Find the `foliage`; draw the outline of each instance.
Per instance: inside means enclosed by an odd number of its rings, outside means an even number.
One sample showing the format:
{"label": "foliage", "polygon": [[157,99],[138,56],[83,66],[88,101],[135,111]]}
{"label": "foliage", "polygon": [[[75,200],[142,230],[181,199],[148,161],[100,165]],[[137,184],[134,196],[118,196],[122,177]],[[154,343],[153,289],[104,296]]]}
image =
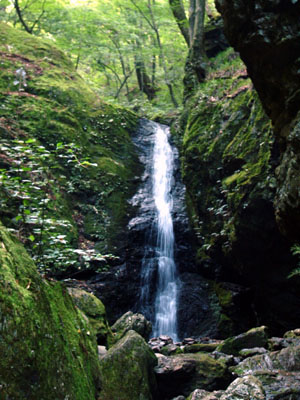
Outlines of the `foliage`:
{"label": "foliage", "polygon": [[[298,244],[296,244],[292,246],[291,250],[293,255],[298,257],[298,260],[299,260],[300,253],[300,245]],[[299,276],[300,274],[300,261],[299,261],[298,262],[298,267],[292,270],[292,271],[288,276],[288,278],[291,278],[295,276]]]}
{"label": "foliage", "polygon": [[[66,0],[49,0],[45,2],[34,0],[30,2],[26,0],[19,0],[24,19],[30,27],[37,20],[32,34],[52,40],[58,47],[67,53],[80,73],[98,92],[106,100],[116,98],[119,104],[124,104],[135,109],[139,108],[139,104],[135,100],[145,101],[145,96],[139,91],[135,69],[137,57],[143,60],[148,75],[159,92],[154,101],[154,106],[165,107],[172,106],[167,86],[171,84],[174,88],[176,98],[180,100],[182,89],[182,78],[186,48],[173,18],[167,2],[160,0],[153,2],[145,0],[137,2],[121,0],[108,1],[104,0],[85,2]],[[16,14],[14,7],[8,6],[2,14],[3,19],[8,21],[17,26],[22,26]],[[164,51],[162,54],[153,26],[147,23],[151,18],[152,12]],[[43,8],[43,16],[39,17]]]}
{"label": "foliage", "polygon": [[[127,199],[131,196],[133,185],[131,179],[138,171],[138,161],[129,133],[137,121],[137,116],[121,108],[104,104],[77,73],[69,59],[50,43],[0,23],[0,49],[2,56],[0,75],[1,116],[0,120],[1,142],[0,162],[2,189],[0,197],[2,202],[1,217],[5,225],[17,232],[42,268],[50,268],[70,273],[79,269],[94,268],[106,268],[107,264],[115,261],[111,254],[117,255],[120,232],[124,232],[128,211]],[[16,82],[16,72],[22,68],[26,73],[26,85]]]}
{"label": "foliage", "polygon": [[[62,182],[58,183],[57,179],[53,173],[55,169],[60,169],[61,165],[57,163],[56,158],[61,159],[72,168],[79,169],[90,167],[97,167],[97,164],[90,163],[87,159],[78,160],[77,154],[80,149],[73,143],[66,145],[58,143],[55,151],[51,153],[47,150],[34,139],[29,139],[25,141],[17,140],[10,141],[0,140],[0,150],[10,162],[7,169],[3,168],[0,171],[0,183],[2,187],[0,202],[3,213],[9,213],[12,203],[16,204],[17,213],[13,219],[13,232],[27,244],[30,251],[40,270],[65,270],[71,267],[88,268],[92,262],[99,262],[106,265],[107,259],[115,259],[112,255],[102,255],[93,249],[77,249],[72,246],[72,230],[76,229],[68,220],[59,218],[59,213],[54,214],[53,210],[57,210],[60,206],[56,199],[59,195],[57,191]],[[72,190],[72,180],[65,184],[68,190]],[[13,142],[14,146],[10,147]]]}

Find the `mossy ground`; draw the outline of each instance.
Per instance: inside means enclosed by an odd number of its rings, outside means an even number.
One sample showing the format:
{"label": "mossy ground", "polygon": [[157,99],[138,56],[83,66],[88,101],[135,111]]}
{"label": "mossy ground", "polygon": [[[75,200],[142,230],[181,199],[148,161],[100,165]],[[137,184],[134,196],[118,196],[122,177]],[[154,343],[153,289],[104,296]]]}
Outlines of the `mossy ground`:
{"label": "mossy ground", "polygon": [[[52,166],[48,167],[55,184],[45,188],[45,192],[52,193],[52,201],[55,217],[67,219],[72,227],[68,239],[70,246],[82,248],[96,248],[103,253],[119,253],[119,237],[124,231],[129,212],[127,200],[133,192],[132,178],[139,173],[139,163],[129,135],[137,123],[137,117],[124,109],[104,104],[76,72],[70,60],[59,50],[49,43],[1,23],[0,28],[0,50],[1,54],[0,75],[0,127],[1,137],[13,147],[13,140],[25,141],[34,138],[51,153]],[[15,208],[6,206],[10,199],[2,192],[2,206],[1,217],[5,224],[19,230],[11,221],[17,212]],[[72,163],[68,162],[68,152],[59,155],[56,151],[57,143],[71,147],[77,159]],[[19,78],[16,71],[21,68],[26,72],[26,82],[16,83]],[[13,161],[1,157],[1,168],[8,169]],[[53,185],[57,189],[53,195]],[[15,202],[16,207],[20,204]]]}
{"label": "mossy ground", "polygon": [[67,399],[90,400],[95,398],[98,384],[99,368],[96,341],[86,317],[76,308],[65,288],[59,283],[43,280],[37,272],[35,265],[20,243],[11,237],[2,225],[0,225],[0,287],[0,349],[1,353],[0,368],[0,398],[4,400],[9,399],[23,400],[28,399],[50,400]]}

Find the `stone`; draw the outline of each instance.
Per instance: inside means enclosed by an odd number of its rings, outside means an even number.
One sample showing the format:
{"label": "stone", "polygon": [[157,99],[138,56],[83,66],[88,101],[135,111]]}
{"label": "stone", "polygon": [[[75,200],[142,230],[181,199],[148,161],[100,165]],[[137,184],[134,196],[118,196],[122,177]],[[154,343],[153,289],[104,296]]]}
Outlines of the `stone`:
{"label": "stone", "polygon": [[246,359],[232,369],[233,372],[241,377],[253,376],[260,381],[266,394],[266,398],[270,398],[286,400],[286,399],[297,400],[300,398],[300,345],[291,345],[279,351],[269,352],[265,354],[253,356]]}
{"label": "stone", "polygon": [[102,357],[100,365],[101,391],[99,400],[110,400],[114,399],[123,400],[152,400],[156,393],[156,382],[153,368],[157,365],[157,359],[153,352],[149,347],[145,341],[137,332],[130,330],[125,336],[109,349],[106,355]]}
{"label": "stone", "polygon": [[226,339],[223,343],[218,346],[217,350],[227,354],[238,355],[240,350],[244,348],[248,348],[261,347],[267,346],[268,341],[267,332],[267,328],[264,326],[261,327],[253,328],[248,331],[237,336]]}
{"label": "stone", "polygon": [[254,376],[249,375],[241,378],[238,378],[232,382],[226,390],[224,394],[220,398],[220,400],[231,400],[235,399],[240,400],[265,400],[265,392],[263,388],[262,383]]}
{"label": "stone", "polygon": [[188,396],[187,400],[218,400],[223,392],[219,391],[216,391],[212,392],[212,393],[202,389],[197,389],[191,393],[190,396]]}
{"label": "stone", "polygon": [[254,371],[277,370],[294,371],[300,371],[300,345],[296,346],[290,346],[279,351],[271,352],[264,354],[255,356],[248,358],[241,362],[238,366],[234,368],[234,372],[239,375],[243,375],[251,373]]}
{"label": "stone", "polygon": [[104,306],[100,299],[99,299],[92,294],[85,291],[81,289],[69,287],[68,291],[70,295],[73,299],[77,307],[88,317],[89,321],[92,326],[97,337],[97,341],[99,345],[108,345],[112,340],[112,333],[107,320],[106,315],[106,311]]}
{"label": "stone", "polygon": [[286,338],[295,338],[300,339],[300,328],[292,330],[285,332],[285,333],[283,337]]}
{"label": "stone", "polygon": [[173,342],[172,338],[166,335],[161,335],[160,337],[159,335],[159,340],[163,342],[165,345],[170,344],[174,343]]}
{"label": "stone", "polygon": [[197,341],[193,338],[184,338],[182,342],[183,344],[187,344],[189,345],[197,343],[195,342]]}
{"label": "stone", "polygon": [[211,352],[215,351],[219,344],[220,343],[194,343],[196,344],[192,344],[184,346],[184,352],[187,353],[206,352]]}
{"label": "stone", "polygon": [[230,382],[231,376],[225,363],[221,360],[217,360],[205,353],[197,353],[195,354],[181,354],[169,357],[161,356],[158,357],[158,364],[155,368],[155,373],[157,378],[159,393],[167,398],[181,394],[188,396],[193,390],[198,389],[212,390],[221,388]]}
{"label": "stone", "polygon": [[107,354],[107,350],[105,346],[98,345],[98,354],[100,359]]}
{"label": "stone", "polygon": [[115,342],[121,338],[130,330],[134,330],[139,334],[147,341],[152,330],[152,325],[143,315],[139,313],[135,314],[131,311],[129,311],[126,313],[113,324],[111,328],[113,333],[115,334]]}
{"label": "stone", "polygon": [[253,356],[260,354],[264,354],[268,352],[267,351],[265,348],[261,347],[253,347],[255,348],[248,349],[244,349],[240,350],[239,355],[244,358],[250,357]]}
{"label": "stone", "polygon": [[169,355],[182,353],[183,352],[181,348],[178,346],[172,343],[162,347],[160,350],[161,353],[167,356]]}

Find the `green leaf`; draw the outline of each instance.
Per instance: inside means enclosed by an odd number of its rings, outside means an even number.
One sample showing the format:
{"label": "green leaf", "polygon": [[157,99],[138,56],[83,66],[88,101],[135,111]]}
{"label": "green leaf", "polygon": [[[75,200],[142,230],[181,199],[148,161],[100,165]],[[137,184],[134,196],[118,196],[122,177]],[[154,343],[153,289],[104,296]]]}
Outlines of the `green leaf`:
{"label": "green leaf", "polygon": [[32,242],[36,241],[35,240],[35,236],[33,235],[31,235],[27,238]]}

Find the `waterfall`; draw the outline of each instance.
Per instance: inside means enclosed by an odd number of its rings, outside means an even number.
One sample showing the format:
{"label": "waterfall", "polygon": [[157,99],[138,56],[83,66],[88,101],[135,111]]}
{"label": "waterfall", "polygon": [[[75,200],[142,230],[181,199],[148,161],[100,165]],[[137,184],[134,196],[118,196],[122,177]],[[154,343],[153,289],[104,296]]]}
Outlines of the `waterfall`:
{"label": "waterfall", "polygon": [[156,252],[158,268],[158,282],[156,292],[155,307],[154,336],[165,334],[170,336],[177,341],[177,278],[176,265],[174,259],[174,236],[172,216],[172,206],[173,201],[171,191],[171,187],[173,176],[173,151],[168,141],[169,129],[160,125],[156,125],[156,129],[154,141],[153,157],[152,190],[156,214],[155,223],[157,234]]}
{"label": "waterfall", "polygon": [[[139,301],[136,305],[136,311],[143,313],[153,324],[153,336],[166,335],[171,336],[174,341],[178,340],[177,319],[178,303],[177,299],[179,290],[178,285],[177,267],[174,258],[174,235],[172,214],[180,215],[183,221],[181,214],[184,207],[180,198],[182,194],[182,186],[180,182],[174,179],[174,174],[178,169],[178,151],[170,146],[169,141],[169,127],[151,121],[141,120],[140,127],[133,139],[139,153],[140,161],[145,166],[141,184],[137,192],[131,200],[132,206],[136,207],[135,217],[130,220],[129,227],[133,238],[137,256],[133,264],[141,260],[140,281],[140,292]],[[171,195],[175,191],[174,202]]]}

